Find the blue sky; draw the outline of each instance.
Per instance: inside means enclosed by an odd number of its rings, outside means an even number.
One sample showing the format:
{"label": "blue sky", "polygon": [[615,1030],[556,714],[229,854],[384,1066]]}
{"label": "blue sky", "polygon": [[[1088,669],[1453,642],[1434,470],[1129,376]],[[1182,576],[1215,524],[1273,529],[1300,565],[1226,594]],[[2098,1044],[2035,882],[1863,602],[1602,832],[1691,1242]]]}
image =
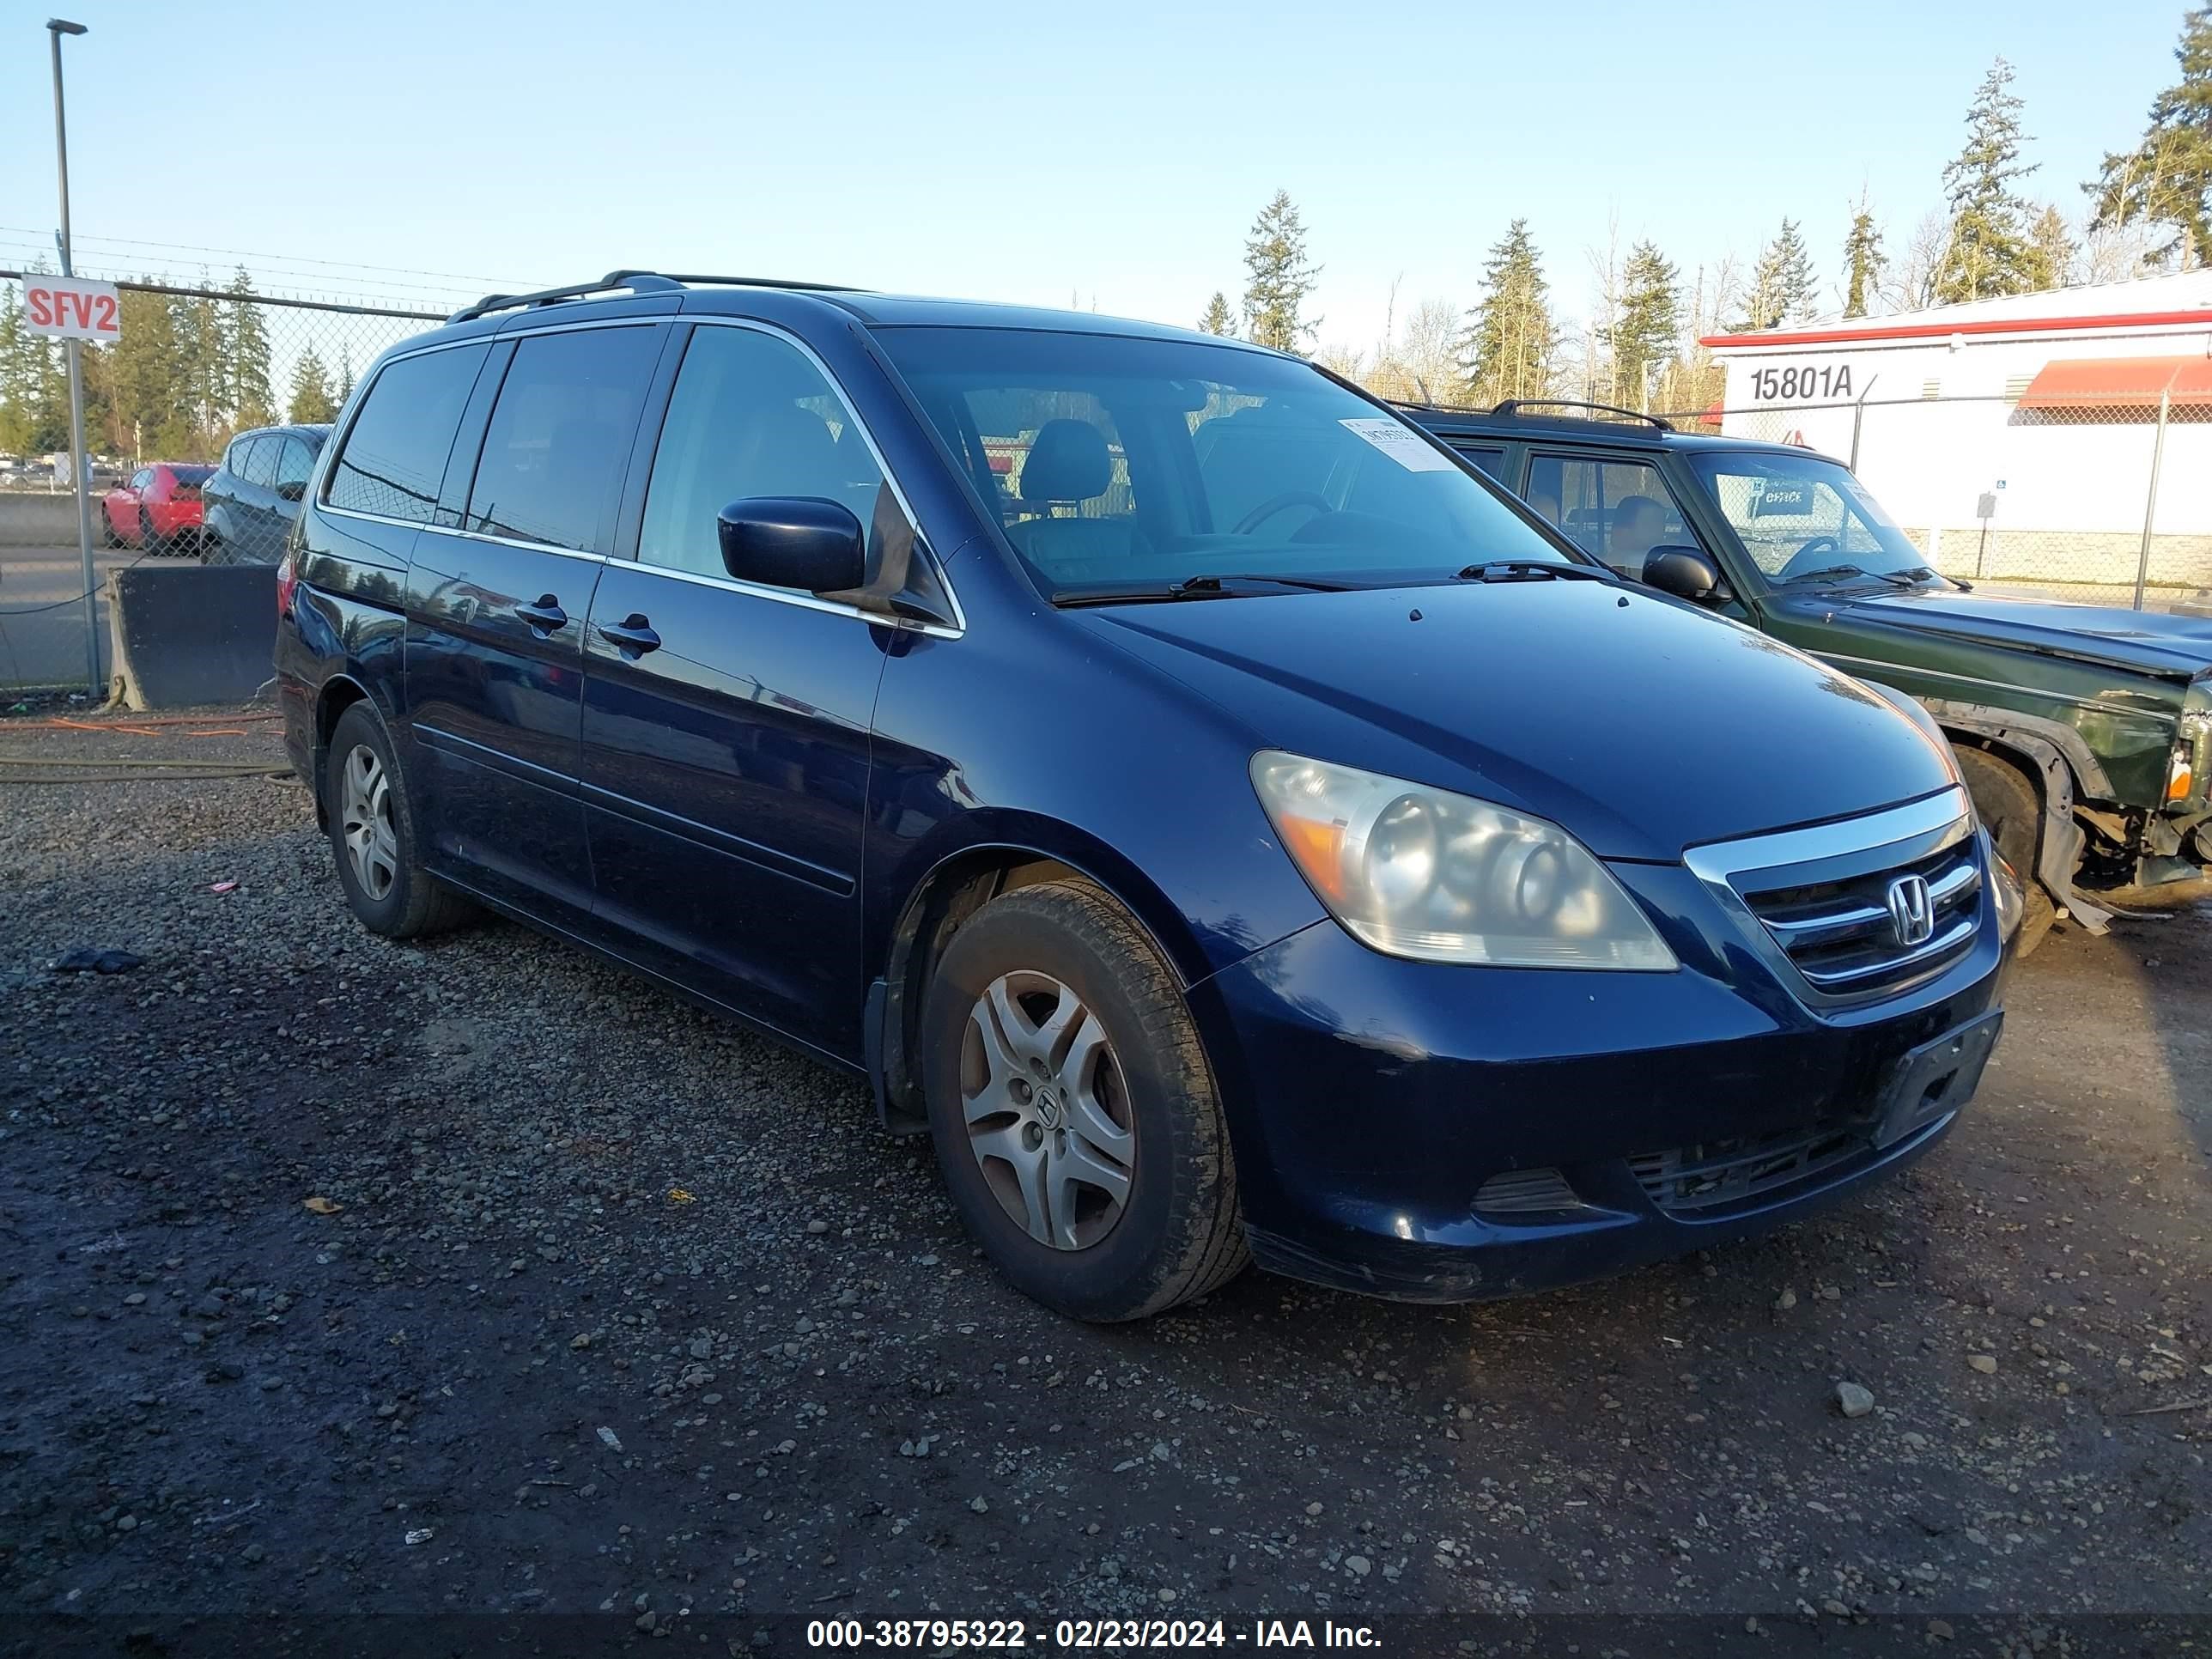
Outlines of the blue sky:
{"label": "blue sky", "polygon": [[[2027,186],[2075,214],[2100,153],[2135,137],[2153,94],[2172,79],[2181,0],[1632,4],[1059,4],[962,8],[875,3],[751,5],[240,3],[173,9],[112,0],[61,0],[93,33],[66,43],[79,265],[187,272],[235,256],[90,243],[97,236],[453,274],[422,278],[330,270],[266,285],[362,295],[424,283],[445,298],[489,280],[565,282],[622,264],[812,278],[1192,321],[1216,287],[1237,295],[1243,231],[1278,186],[1304,210],[1322,275],[1321,340],[1371,344],[1397,279],[1401,312],[1429,295],[1472,302],[1485,250],[1516,214],[1529,220],[1565,308],[1582,310],[1592,284],[1587,257],[1616,213],[1622,242],[1650,235],[1688,273],[1730,252],[1747,262],[1785,213],[1802,218],[1828,285],[1850,206],[1863,185],[1898,249],[1937,193],[1969,97],[1995,54],[2014,62],[2039,171]],[[0,260],[13,265],[55,221],[45,5],[0,0],[0,106],[11,112],[0,207]]]}

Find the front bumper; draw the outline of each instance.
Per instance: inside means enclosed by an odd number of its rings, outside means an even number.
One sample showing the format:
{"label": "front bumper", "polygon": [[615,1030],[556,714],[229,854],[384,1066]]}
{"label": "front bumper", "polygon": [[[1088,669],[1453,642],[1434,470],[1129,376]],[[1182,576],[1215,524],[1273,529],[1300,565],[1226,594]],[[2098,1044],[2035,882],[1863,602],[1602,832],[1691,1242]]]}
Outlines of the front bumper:
{"label": "front bumper", "polygon": [[[1449,1302],[1508,1296],[1580,1281],[1773,1227],[1877,1180],[1928,1151],[1952,1126],[1954,1109],[1879,1146],[1875,1138],[1886,1088],[1908,1055],[1995,1010],[2002,954],[1992,884],[1984,884],[1975,945],[1936,977],[1906,994],[1862,1008],[1813,1013],[1713,917],[1686,869],[1638,866],[1617,870],[1665,931],[1684,966],[1670,975],[1462,968],[1387,958],[1323,921],[1194,987],[1191,1000],[1226,1102],[1251,1248],[1263,1267],[1337,1287],[1416,1301]],[[1752,1176],[1693,1190],[1684,1172],[1729,1170]]]}

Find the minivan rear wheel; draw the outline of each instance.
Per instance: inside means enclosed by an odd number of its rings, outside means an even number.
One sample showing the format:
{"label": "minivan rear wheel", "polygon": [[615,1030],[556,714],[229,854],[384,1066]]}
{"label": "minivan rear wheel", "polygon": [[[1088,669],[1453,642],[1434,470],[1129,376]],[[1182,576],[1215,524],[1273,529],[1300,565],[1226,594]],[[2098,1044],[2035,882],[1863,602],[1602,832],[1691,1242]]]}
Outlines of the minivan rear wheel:
{"label": "minivan rear wheel", "polygon": [[398,940],[452,928],[473,913],[467,900],[439,884],[421,867],[412,815],[390,738],[369,703],[359,700],[343,710],[333,730],[325,757],[323,803],[342,888],[356,918],[372,931]]}
{"label": "minivan rear wheel", "polygon": [[1043,1305],[1085,1321],[1111,1322],[1146,1317],[1218,1288],[1247,1262],[1232,1157],[1214,1080],[1177,982],[1146,933],[1108,895],[1085,881],[1057,880],[1013,890],[984,906],[956,933],[938,959],[924,1005],[920,1055],[933,1138],[945,1182],[967,1226],[1007,1280]]}

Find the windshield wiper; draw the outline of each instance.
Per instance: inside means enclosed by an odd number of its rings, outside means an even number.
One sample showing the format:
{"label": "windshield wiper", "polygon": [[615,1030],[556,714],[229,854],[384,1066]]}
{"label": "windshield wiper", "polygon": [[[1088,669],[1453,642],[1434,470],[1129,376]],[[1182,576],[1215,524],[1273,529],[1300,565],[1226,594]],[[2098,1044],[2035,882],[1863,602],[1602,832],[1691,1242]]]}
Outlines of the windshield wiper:
{"label": "windshield wiper", "polygon": [[1611,570],[1590,566],[1559,562],[1528,560],[1495,560],[1470,565],[1457,572],[1456,580],[1490,582],[1537,580],[1554,579],[1611,581],[1619,580]]}
{"label": "windshield wiper", "polygon": [[1327,579],[1261,574],[1210,574],[1192,576],[1162,586],[1080,591],[1056,593],[1051,599],[1055,606],[1067,607],[1123,603],[1140,603],[1220,599],[1246,596],[1233,584],[1260,584],[1315,592],[1346,592],[1352,584]]}
{"label": "windshield wiper", "polygon": [[1925,565],[1899,571],[1870,571],[1854,564],[1844,563],[1819,568],[1791,578],[1784,585],[1794,586],[1817,580],[1862,576],[1869,576],[1896,586],[1911,587],[1938,574]]}

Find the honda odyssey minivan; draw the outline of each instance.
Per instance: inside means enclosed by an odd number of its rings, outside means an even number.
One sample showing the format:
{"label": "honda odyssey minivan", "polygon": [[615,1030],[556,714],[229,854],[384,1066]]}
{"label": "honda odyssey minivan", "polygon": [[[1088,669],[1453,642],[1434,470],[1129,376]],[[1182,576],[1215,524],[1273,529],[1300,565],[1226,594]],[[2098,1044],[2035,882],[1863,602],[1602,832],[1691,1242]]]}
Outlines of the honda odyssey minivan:
{"label": "honda odyssey minivan", "polygon": [[1245,1265],[1410,1300],[1454,1301],[1556,1285],[1745,1234],[1831,1203],[1929,1150],[1966,1104],[1998,1034],[2002,890],[1948,745],[1925,717],[1765,636],[1614,576],[1394,410],[1302,360],[1231,340],[1097,317],[744,281],[617,272],[599,283],[485,300],[376,363],[319,455],[279,574],[277,665],[291,757],[313,791],[347,902],[363,926],[404,939],[486,908],[592,950],[868,1081],[886,1127],[928,1135],[963,1220],[1007,1280],[1054,1309],[1097,1321],[1154,1313],[1218,1287]]}

